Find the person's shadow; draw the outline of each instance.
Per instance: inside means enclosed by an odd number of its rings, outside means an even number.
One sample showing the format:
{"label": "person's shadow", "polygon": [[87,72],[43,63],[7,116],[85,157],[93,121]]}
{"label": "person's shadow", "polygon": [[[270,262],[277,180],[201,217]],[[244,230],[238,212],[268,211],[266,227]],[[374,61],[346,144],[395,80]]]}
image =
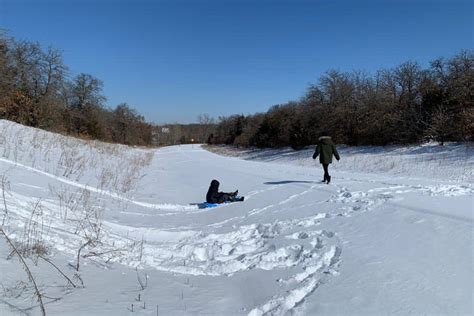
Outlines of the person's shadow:
{"label": "person's shadow", "polygon": [[268,182],[264,182],[264,184],[269,185],[277,185],[293,183],[315,183],[315,181],[296,180],[284,180],[282,181],[276,181]]}

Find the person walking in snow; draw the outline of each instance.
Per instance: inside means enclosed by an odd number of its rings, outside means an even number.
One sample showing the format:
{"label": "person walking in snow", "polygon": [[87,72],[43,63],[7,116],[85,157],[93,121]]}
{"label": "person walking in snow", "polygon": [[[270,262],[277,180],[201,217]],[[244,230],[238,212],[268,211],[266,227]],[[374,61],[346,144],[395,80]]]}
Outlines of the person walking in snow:
{"label": "person walking in snow", "polygon": [[206,195],[206,203],[217,204],[229,202],[243,201],[244,199],[243,197],[239,197],[237,196],[238,192],[238,190],[234,192],[228,193],[222,192],[218,192],[220,183],[216,180],[212,180],[210,186]]}
{"label": "person walking in snow", "polygon": [[339,162],[340,157],[337,151],[336,147],[328,133],[322,133],[313,155],[312,158],[315,159],[319,156],[320,163],[322,164],[324,171],[324,179],[322,182],[329,184],[331,180],[331,176],[329,175],[328,168],[330,163],[331,165],[333,155]]}

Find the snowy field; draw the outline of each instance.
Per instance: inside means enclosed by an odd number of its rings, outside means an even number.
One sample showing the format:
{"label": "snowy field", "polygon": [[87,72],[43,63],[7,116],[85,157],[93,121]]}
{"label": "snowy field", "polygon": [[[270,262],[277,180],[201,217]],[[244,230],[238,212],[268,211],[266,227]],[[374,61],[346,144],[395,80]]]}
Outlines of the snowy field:
{"label": "snowy field", "polygon": [[[235,151],[224,148],[216,149],[228,155],[213,154],[197,145],[177,146],[151,150],[77,140],[0,120],[0,219],[4,230],[24,255],[39,288],[48,315],[365,315],[406,314],[473,315],[473,148],[465,145],[371,148],[340,148],[341,161],[331,166],[332,184],[321,184],[322,170],[311,158],[312,151],[270,150]],[[40,314],[38,303],[33,297],[33,288],[13,251],[0,235],[0,315]],[[214,178],[219,180],[223,191],[239,191],[246,201],[200,210],[196,204],[203,202],[209,183]],[[51,262],[70,278],[70,282],[37,253]]]}

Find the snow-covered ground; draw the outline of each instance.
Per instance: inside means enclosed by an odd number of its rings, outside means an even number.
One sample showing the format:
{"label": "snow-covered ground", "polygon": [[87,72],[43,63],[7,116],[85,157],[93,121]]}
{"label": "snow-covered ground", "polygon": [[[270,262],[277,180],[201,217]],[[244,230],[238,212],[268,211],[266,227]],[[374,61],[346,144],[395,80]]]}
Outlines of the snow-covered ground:
{"label": "snow-covered ground", "polygon": [[[417,177],[435,179],[474,182],[474,143],[451,143],[441,146],[435,142],[420,145],[404,146],[362,146],[356,147],[338,146],[338,151],[344,158],[339,162],[332,165],[330,169],[345,171],[349,171],[361,173],[369,173],[390,174],[413,178]],[[276,149],[243,149],[227,146],[206,146],[210,151],[229,156],[239,157],[243,159],[258,161],[280,163],[311,167],[315,165],[311,157],[314,151],[314,146],[296,152],[290,148]]]}
{"label": "snow-covered ground", "polygon": [[[311,158],[310,150],[296,152],[285,150],[239,152],[240,157],[230,157],[209,152],[197,145],[167,147],[151,150],[76,140],[0,120],[0,175],[3,179],[8,216],[3,227],[7,234],[20,245],[44,244],[49,250],[48,258],[79,286],[73,289],[48,262],[27,260],[43,295],[47,313],[53,315],[269,315],[300,314],[306,315],[461,314],[471,315],[473,311],[473,149],[467,145],[453,144],[443,147],[433,145],[405,148],[341,148],[341,161],[332,165],[333,182],[329,185],[321,184],[322,170]],[[25,274],[16,258],[8,258],[11,251],[3,240],[0,244],[0,315],[40,312]],[[210,180],[219,179],[223,191],[239,190],[245,201],[208,209],[199,209],[197,203],[203,202]],[[79,275],[85,286],[74,276],[77,250],[89,239],[96,236],[95,242],[85,246],[81,253]],[[4,199],[0,194],[0,221],[4,214]]]}

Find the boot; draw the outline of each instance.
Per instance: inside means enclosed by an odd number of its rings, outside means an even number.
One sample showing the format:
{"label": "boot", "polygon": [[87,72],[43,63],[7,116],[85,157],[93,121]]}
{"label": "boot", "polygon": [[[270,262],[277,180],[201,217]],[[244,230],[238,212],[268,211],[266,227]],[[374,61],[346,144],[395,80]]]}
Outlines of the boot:
{"label": "boot", "polygon": [[327,183],[325,184],[329,184],[331,180],[331,176],[327,176]]}
{"label": "boot", "polygon": [[327,178],[326,173],[324,176],[324,179],[320,182],[325,183],[328,181]]}
{"label": "boot", "polygon": [[229,201],[232,202],[240,202],[244,201],[244,197],[242,196],[230,196]]}

